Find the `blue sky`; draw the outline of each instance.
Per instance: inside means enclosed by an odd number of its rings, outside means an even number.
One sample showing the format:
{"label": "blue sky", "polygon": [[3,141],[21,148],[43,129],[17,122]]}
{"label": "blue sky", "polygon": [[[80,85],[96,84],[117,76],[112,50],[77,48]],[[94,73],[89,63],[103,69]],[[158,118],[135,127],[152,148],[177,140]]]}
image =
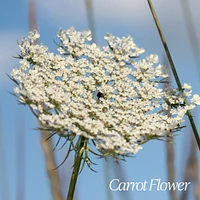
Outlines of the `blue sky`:
{"label": "blue sky", "polygon": [[[43,154],[40,146],[39,133],[33,129],[37,126],[37,121],[32,115],[28,108],[19,105],[14,97],[8,93],[13,91],[13,84],[6,75],[10,73],[13,68],[18,66],[17,60],[11,57],[18,51],[16,42],[21,40],[22,37],[27,35],[29,30],[28,17],[28,0],[0,0],[1,5],[0,10],[0,102],[0,121],[1,140],[5,153],[5,170],[2,163],[0,177],[7,174],[9,188],[10,200],[16,199],[16,189],[18,172],[17,169],[17,160],[21,150],[21,154],[25,156],[25,163],[24,167],[25,179],[25,200],[31,200],[40,199],[51,200],[48,180],[45,169]],[[103,37],[108,31],[118,36],[131,35],[138,46],[142,47],[146,49],[145,55],[155,53],[159,55],[161,63],[164,55],[164,52],[149,10],[146,0],[100,0],[93,0],[95,19],[97,41],[100,46],[104,44]],[[180,1],[168,0],[169,1],[162,0],[158,1],[153,1],[164,32],[181,81],[192,85],[194,93],[200,93],[200,83],[191,46],[188,39],[183,17],[181,12]],[[84,1],[82,0],[59,0],[55,1],[43,0],[37,0],[36,4],[38,29],[41,35],[41,42],[48,46],[51,51],[57,51],[53,41],[56,37],[56,33],[60,27],[67,28],[73,26],[79,30],[88,29],[88,24]],[[151,141],[143,146],[143,149],[133,158],[128,158],[126,162],[121,163],[123,173],[125,174],[125,181],[142,181],[159,178],[167,182],[165,148],[166,143],[158,141]],[[98,165],[94,166],[98,173],[93,173],[89,169],[85,168],[79,177],[77,189],[79,199],[87,200],[94,199],[99,200],[106,199],[106,191],[109,186],[109,181],[119,176],[114,173],[113,163],[110,159],[107,163],[102,159],[93,158]],[[185,128],[175,139],[174,147],[176,151],[176,158],[177,180],[181,180],[181,173],[184,167],[185,158],[182,152],[186,155],[188,150],[184,145],[187,144],[190,128]],[[143,192],[131,191],[127,193],[131,198],[143,200],[150,199],[159,199],[168,200],[168,192]],[[193,0],[189,0],[192,11],[192,16],[196,26],[196,30],[199,36],[200,28],[198,20],[200,18],[200,14],[198,10],[200,3]],[[112,192],[113,200],[118,200],[124,197],[125,193]],[[0,179],[0,200],[4,200],[4,189],[6,182],[2,183]],[[23,134],[24,142],[24,146],[18,147],[17,142],[20,134]],[[196,122],[198,122],[200,109],[193,111]],[[64,157],[64,151],[57,151],[58,160]],[[107,179],[105,179],[105,173],[106,169],[108,174]],[[63,167],[69,168],[69,163]],[[200,130],[199,124],[197,129]]]}

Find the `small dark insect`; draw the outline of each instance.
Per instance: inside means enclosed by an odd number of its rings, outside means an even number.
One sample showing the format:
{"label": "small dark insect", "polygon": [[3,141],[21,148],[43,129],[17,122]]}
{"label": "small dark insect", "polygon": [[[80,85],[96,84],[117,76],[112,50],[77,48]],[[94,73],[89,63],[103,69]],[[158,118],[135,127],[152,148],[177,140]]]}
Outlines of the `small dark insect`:
{"label": "small dark insect", "polygon": [[98,99],[103,98],[104,98],[104,94],[98,91],[97,95]]}

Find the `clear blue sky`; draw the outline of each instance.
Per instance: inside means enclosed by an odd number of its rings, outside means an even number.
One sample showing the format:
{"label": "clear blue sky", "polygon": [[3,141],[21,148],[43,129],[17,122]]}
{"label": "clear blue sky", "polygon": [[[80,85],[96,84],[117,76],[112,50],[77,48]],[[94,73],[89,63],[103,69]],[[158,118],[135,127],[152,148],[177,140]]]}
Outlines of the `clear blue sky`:
{"label": "clear blue sky", "polygon": [[[2,165],[3,158],[0,158],[1,173],[0,176],[0,187],[7,184],[2,182],[2,174],[7,175],[9,188],[10,200],[15,200],[16,192],[17,178],[18,174],[17,167],[18,154],[22,151],[21,155],[25,155],[25,200],[31,200],[39,199],[47,200],[51,200],[48,180],[45,169],[43,154],[41,150],[38,132],[33,130],[37,125],[37,121],[25,106],[19,106],[15,98],[8,93],[13,91],[13,84],[5,74],[10,72],[13,68],[18,66],[17,60],[11,57],[17,54],[17,41],[27,34],[29,30],[28,13],[28,0],[0,0],[0,99],[0,129],[2,136],[0,142],[2,142],[5,153],[6,169],[2,170],[3,164]],[[94,6],[96,31],[97,41],[100,45],[104,44],[103,37],[107,31],[119,36],[130,34],[138,45],[146,49],[146,54],[155,53],[159,55],[161,64],[164,53],[160,40],[148,8],[147,1],[143,0],[114,0],[93,0]],[[182,16],[180,2],[172,0],[161,0],[158,2],[154,1],[156,9],[175,63],[182,82],[187,82],[193,86],[194,93],[200,93],[200,83],[197,70]],[[41,42],[49,46],[50,50],[56,52],[56,47],[53,41],[56,37],[56,33],[60,27],[67,28],[73,26],[77,29],[82,30],[88,28],[87,16],[84,1],[78,0],[59,0],[55,1],[43,0],[37,0],[36,4],[38,29],[41,35]],[[166,143],[158,141],[152,141],[144,145],[143,149],[134,158],[130,158],[125,162],[121,163],[122,171],[125,176],[125,181],[139,182],[148,181],[157,177],[167,182],[165,147]],[[79,177],[77,189],[79,200],[90,200],[94,199],[99,200],[106,199],[106,191],[109,187],[109,182],[114,178],[119,178],[119,173],[114,173],[113,163],[110,159],[108,163],[103,160],[94,157],[94,161],[99,165],[94,166],[98,173],[93,173],[89,169],[85,168]],[[176,161],[177,181],[181,179],[181,175],[188,149],[184,147],[189,137],[189,128],[187,128],[175,138]],[[112,192],[113,200],[127,198],[139,200],[156,199],[168,200],[168,192],[157,192],[155,191],[147,192],[130,191],[126,194],[124,193]],[[199,20],[200,16],[198,9],[200,5],[195,0],[191,0],[190,4],[193,10],[193,18],[197,25]],[[18,134],[24,134],[25,147],[17,147]],[[197,122],[200,109],[196,109],[193,113]],[[64,156],[64,151],[58,151],[59,159]],[[0,188],[0,200],[4,200],[3,192]],[[200,35],[200,27],[196,26],[197,33]],[[106,169],[108,174],[105,179]],[[70,166],[70,164],[62,166],[65,167]],[[200,130],[199,124],[197,129]]]}

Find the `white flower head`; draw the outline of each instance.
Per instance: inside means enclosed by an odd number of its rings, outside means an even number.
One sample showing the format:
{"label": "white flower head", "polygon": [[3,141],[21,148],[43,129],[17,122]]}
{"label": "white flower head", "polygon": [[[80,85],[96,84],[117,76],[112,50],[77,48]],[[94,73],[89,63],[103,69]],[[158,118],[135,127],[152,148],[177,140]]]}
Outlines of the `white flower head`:
{"label": "white flower head", "polygon": [[[137,58],[144,52],[144,49],[138,47],[130,36],[119,38],[109,34],[104,37],[108,45],[102,48],[93,43],[89,45],[88,41],[91,41],[91,31],[78,32],[72,27],[67,30],[60,29],[57,34],[60,42],[58,50],[60,54],[56,55],[48,51],[48,49],[45,45],[32,43],[40,37],[36,31],[30,32],[28,38],[24,38],[19,46],[21,53],[20,67],[12,71],[12,78],[17,84],[15,91],[22,103],[30,106],[37,115],[38,119],[51,130],[66,138],[72,142],[74,138],[82,136],[91,141],[103,155],[124,156],[137,153],[142,147],[141,145],[151,139],[163,136],[165,132],[178,129],[189,106],[184,104],[184,98],[189,96],[191,89],[190,85],[184,84],[183,87],[186,93],[184,97],[179,90],[171,88],[161,89],[161,83],[168,75],[166,69],[162,66],[158,64],[158,56],[152,54],[142,59]],[[200,105],[200,96],[194,95],[191,100],[192,108],[196,105]],[[166,111],[172,113],[169,116]]]}

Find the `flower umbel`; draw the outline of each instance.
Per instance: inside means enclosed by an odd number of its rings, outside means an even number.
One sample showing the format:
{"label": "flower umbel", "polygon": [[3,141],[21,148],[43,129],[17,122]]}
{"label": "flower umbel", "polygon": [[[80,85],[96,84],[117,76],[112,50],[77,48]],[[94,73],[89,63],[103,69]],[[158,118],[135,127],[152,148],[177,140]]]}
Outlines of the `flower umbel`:
{"label": "flower umbel", "polygon": [[[130,36],[119,38],[109,34],[104,37],[108,45],[101,48],[94,43],[90,44],[91,36],[91,31],[78,32],[72,27],[67,30],[60,29],[57,35],[59,39],[58,50],[60,54],[56,54],[49,52],[47,47],[42,44],[33,44],[39,35],[36,31],[30,32],[28,38],[24,38],[19,45],[20,51],[20,67],[12,70],[11,78],[16,84],[14,90],[21,103],[28,105],[40,121],[47,129],[64,137],[73,145],[73,141],[80,136],[85,138],[84,142],[86,154],[88,150],[92,152],[89,146],[90,140],[102,156],[110,155],[115,157],[126,156],[137,153],[142,148],[142,144],[153,138],[158,138],[164,136],[166,132],[176,131],[181,129],[181,124],[187,111],[200,104],[200,97],[196,94],[192,96],[192,88],[187,84],[183,84],[181,92],[175,88],[160,89],[163,82],[168,75],[166,68],[158,64],[158,55],[150,55],[143,59],[138,58],[145,50],[138,47]],[[185,99],[191,100],[186,106]]]}

